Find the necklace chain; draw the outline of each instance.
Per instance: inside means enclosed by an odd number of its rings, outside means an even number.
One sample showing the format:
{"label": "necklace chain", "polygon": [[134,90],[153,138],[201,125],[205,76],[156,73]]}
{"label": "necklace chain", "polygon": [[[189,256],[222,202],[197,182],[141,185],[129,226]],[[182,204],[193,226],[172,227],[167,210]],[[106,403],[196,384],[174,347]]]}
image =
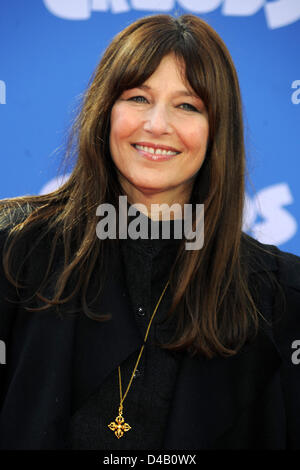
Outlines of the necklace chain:
{"label": "necklace chain", "polygon": [[119,415],[116,417],[115,422],[111,422],[108,426],[115,434],[118,439],[123,436],[125,432],[129,431],[131,428],[127,422],[126,424],[123,415],[122,417],[123,411],[123,403],[127,395],[132,383],[135,373],[143,352],[148,336],[153,319],[157,311],[162,299],[169,284],[169,280],[168,280],[162,292],[153,312],[147,328],[143,344],[140,350],[139,355],[137,360],[124,396],[122,395],[122,391],[121,370],[119,365],[118,368],[120,396]]}

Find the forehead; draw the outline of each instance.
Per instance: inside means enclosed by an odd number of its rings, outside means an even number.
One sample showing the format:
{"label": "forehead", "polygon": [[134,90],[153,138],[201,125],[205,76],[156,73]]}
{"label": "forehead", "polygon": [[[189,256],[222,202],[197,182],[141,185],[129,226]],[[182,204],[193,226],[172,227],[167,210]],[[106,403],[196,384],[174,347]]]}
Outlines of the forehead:
{"label": "forehead", "polygon": [[184,61],[182,58],[176,57],[174,53],[170,53],[170,54],[165,55],[161,60],[159,64],[151,76],[151,77],[155,74],[160,73],[158,72],[164,73],[164,72],[168,74],[171,70],[173,72],[172,73],[177,75],[179,80],[184,81],[186,81],[186,66]]}
{"label": "forehead", "polygon": [[161,87],[166,89],[172,85],[176,86],[175,95],[193,96],[197,97],[197,96],[190,85],[187,79],[185,72],[186,67],[183,59],[178,58],[173,54],[169,54],[164,56],[155,70],[143,83],[135,87],[147,91],[151,91],[153,85]]}

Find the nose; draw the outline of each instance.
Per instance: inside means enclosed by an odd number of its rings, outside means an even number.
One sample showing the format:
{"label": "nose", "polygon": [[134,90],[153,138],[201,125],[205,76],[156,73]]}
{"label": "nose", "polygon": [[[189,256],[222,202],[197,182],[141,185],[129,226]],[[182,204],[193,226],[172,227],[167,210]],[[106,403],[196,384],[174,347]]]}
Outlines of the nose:
{"label": "nose", "polygon": [[144,123],[144,130],[150,132],[154,134],[161,134],[168,133],[172,132],[172,128],[168,111],[164,105],[157,105],[152,107],[148,110],[145,122]]}

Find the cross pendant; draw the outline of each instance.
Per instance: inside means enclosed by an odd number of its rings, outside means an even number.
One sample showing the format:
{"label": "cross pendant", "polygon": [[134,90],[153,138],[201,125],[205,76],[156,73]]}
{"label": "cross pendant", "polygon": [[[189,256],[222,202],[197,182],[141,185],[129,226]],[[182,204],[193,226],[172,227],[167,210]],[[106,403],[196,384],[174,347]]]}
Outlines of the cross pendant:
{"label": "cross pendant", "polygon": [[124,422],[124,419],[122,415],[122,410],[120,406],[119,411],[119,415],[116,417],[115,422],[111,422],[108,426],[111,430],[115,432],[115,434],[118,439],[124,435],[124,432],[126,432],[130,430],[131,428],[128,424]]}

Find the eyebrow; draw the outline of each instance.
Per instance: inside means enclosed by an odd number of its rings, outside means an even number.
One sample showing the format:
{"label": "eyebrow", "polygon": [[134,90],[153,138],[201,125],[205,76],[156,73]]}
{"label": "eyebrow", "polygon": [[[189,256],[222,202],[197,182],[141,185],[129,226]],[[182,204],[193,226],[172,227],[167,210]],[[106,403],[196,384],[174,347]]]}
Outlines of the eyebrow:
{"label": "eyebrow", "polygon": [[[199,100],[201,100],[201,98],[197,95],[193,93],[186,90],[178,90],[174,92],[174,96],[184,96],[193,97]],[[141,85],[134,88],[149,90],[153,89],[149,86],[144,84]]]}

